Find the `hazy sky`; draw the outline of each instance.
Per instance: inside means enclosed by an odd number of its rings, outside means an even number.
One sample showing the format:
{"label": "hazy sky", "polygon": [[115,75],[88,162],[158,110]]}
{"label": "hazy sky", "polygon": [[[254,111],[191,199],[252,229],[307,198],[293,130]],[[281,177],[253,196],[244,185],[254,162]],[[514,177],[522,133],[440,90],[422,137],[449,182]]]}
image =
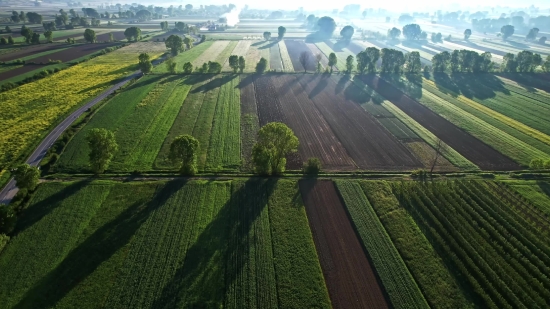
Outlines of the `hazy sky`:
{"label": "hazy sky", "polygon": [[207,0],[201,1],[185,0],[183,1],[161,1],[152,3],[152,4],[168,6],[172,4],[176,6],[190,3],[194,5],[207,4],[223,4],[232,3],[241,6],[247,4],[252,8],[287,9],[296,9],[301,6],[306,10],[329,9],[341,8],[347,3],[357,3],[362,4],[362,7],[385,8],[391,10],[406,11],[419,11],[421,6],[426,8],[430,11],[435,11],[443,5],[447,7],[458,7],[458,2],[463,6],[471,6],[470,11],[474,10],[481,7],[491,6],[525,7],[532,4],[542,9],[550,7],[550,1],[546,0],[532,0],[528,2],[524,2],[515,0],[486,0],[482,1],[476,0],[466,0],[456,1],[454,6],[451,2],[439,0],[422,0],[418,1],[400,0],[372,2],[369,4],[362,1],[310,1],[283,0],[273,1],[230,0],[223,1],[217,0]]}

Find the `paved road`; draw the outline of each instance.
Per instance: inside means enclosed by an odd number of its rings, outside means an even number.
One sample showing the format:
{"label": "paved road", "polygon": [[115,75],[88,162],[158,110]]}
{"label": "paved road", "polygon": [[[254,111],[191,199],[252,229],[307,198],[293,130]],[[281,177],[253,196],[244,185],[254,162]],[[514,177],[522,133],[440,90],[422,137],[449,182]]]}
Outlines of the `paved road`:
{"label": "paved road", "polygon": [[[141,76],[142,72],[138,71],[133,73],[120,82],[116,84],[71,114],[62,122],[50,132],[31,155],[26,162],[32,166],[38,166],[45,155],[47,151],[66,129],[70,127],[73,122],[78,118],[87,110],[127,83],[132,79]],[[9,182],[0,192],[0,204],[8,204],[13,198],[18,190],[13,177]],[[157,63],[159,63],[163,60],[158,60]]]}

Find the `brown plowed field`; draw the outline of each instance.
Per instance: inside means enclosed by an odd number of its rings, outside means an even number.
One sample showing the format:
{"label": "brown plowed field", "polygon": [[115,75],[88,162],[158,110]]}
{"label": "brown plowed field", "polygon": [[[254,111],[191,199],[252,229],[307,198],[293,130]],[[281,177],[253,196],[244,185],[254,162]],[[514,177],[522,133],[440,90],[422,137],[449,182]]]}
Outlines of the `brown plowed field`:
{"label": "brown plowed field", "polygon": [[[315,55],[320,54],[321,55],[321,59],[320,63],[321,63],[323,67],[328,67],[328,60],[327,56],[322,53],[322,52],[315,44],[311,43],[306,43],[306,44],[313,54],[315,57]],[[336,69],[335,67],[334,69]],[[316,59],[315,60],[316,62]]]}
{"label": "brown plowed field", "polygon": [[423,167],[422,163],[371,115],[364,110],[358,103],[352,101],[361,90],[349,83],[345,86],[338,85],[333,79],[317,75],[298,75],[297,79],[302,86],[309,98],[313,101],[315,105],[356,164],[362,169],[379,170],[409,170]]}
{"label": "brown plowed field", "polygon": [[389,308],[389,303],[383,292],[383,288],[353,228],[332,181],[301,180],[299,184],[301,194],[303,198],[310,226],[332,304],[334,308]]}
{"label": "brown plowed field", "polygon": [[277,91],[285,120],[288,125],[294,132],[300,141],[299,151],[302,161],[307,161],[308,158],[313,157],[319,158],[322,162],[324,169],[333,170],[351,170],[355,169],[355,165],[352,159],[348,155],[345,149],[336,137],[328,124],[312,102],[307,96],[294,75],[275,75],[271,79]]}
{"label": "brown plowed field", "polygon": [[469,160],[484,170],[516,170],[520,168],[515,162],[466,132],[457,127],[446,119],[435,113],[428,108],[407,96],[394,86],[377,76],[370,76],[360,77],[365,83],[398,107],[409,116],[419,123]]}
{"label": "brown plowed field", "polygon": [[285,40],[285,43],[294,68],[294,71],[299,72],[304,70],[304,69],[299,59],[302,52],[306,52],[309,56],[308,60],[306,64],[306,70],[311,71],[316,71],[316,62],[315,57],[311,51],[307,46],[303,40],[298,41],[296,40]]}
{"label": "brown plowed field", "polygon": [[7,71],[0,74],[0,81],[2,81],[16,76],[40,69],[49,69],[47,64],[49,60],[60,60],[64,62],[69,62],[101,50],[102,49],[120,44],[118,43],[109,43],[107,44],[85,44],[77,46],[54,53],[35,58],[30,60],[31,62],[40,63],[44,63],[44,65],[36,64],[37,65],[31,64],[25,65],[22,67]]}
{"label": "brown plowed field", "polygon": [[[275,87],[269,76],[260,76],[254,80],[255,95],[257,104],[259,121],[261,127],[271,122],[281,122],[286,123],[282,109],[281,103]],[[298,169],[302,168],[302,162],[298,154],[294,153],[287,157],[287,163],[286,165],[287,169]]]}
{"label": "brown plowed field", "polygon": [[[0,61],[6,62],[33,55],[39,53],[45,52],[50,50],[61,49],[68,47],[66,44],[38,44],[40,45],[35,45],[27,47],[11,53],[0,55]],[[29,61],[34,61],[33,59]]]}

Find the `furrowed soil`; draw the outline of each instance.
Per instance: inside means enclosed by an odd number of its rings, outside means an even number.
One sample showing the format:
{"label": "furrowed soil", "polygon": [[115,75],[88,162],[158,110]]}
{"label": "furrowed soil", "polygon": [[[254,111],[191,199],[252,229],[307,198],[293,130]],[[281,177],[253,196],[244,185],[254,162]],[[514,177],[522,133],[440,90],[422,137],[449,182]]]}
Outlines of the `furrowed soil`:
{"label": "furrowed soil", "polygon": [[369,86],[379,93],[398,107],[404,112],[466,158],[484,170],[517,170],[521,167],[512,160],[476,138],[457,127],[453,124],[428,108],[407,96],[394,86],[377,76],[364,76],[359,78]]}
{"label": "furrowed soil", "polygon": [[301,194],[303,198],[318,255],[331,299],[333,308],[389,308],[389,303],[386,297],[381,284],[353,228],[332,181],[301,180],[299,184]]}
{"label": "furrowed soil", "polygon": [[310,100],[312,100],[350,156],[361,169],[376,170],[410,170],[423,167],[422,163],[402,144],[371,115],[359,105],[361,97],[362,90],[350,83],[344,78],[337,82],[325,76],[311,75],[299,75],[297,79]]}
{"label": "furrowed soil", "polygon": [[15,52],[11,52],[7,54],[0,55],[0,62],[6,62],[26,57],[39,53],[57,49],[63,49],[68,47],[64,44],[39,44],[41,45],[36,45],[23,48]]}
{"label": "furrowed soil", "polygon": [[305,70],[300,61],[301,54],[305,52],[307,56],[306,67],[305,69],[309,71],[316,71],[316,66],[315,57],[304,41],[288,40],[284,40],[295,71],[298,72]]}
{"label": "furrowed soil", "polygon": [[[318,54],[321,55],[321,60],[320,62],[323,67],[328,67],[328,60],[327,56],[323,54],[321,50],[313,43],[306,43],[307,47],[310,49],[314,56]],[[316,62],[316,59],[315,60]]]}

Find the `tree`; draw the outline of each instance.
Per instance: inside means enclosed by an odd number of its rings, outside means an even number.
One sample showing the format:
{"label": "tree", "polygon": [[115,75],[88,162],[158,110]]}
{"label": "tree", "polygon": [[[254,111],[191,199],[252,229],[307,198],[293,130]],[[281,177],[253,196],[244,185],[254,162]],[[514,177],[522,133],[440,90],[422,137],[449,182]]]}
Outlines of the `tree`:
{"label": "tree", "polygon": [[529,168],[535,170],[540,170],[544,168],[544,162],[542,159],[538,158],[534,159],[533,159],[530,161]]}
{"label": "tree", "polygon": [[19,18],[21,22],[26,23],[27,20],[26,15],[22,10],[19,15]]}
{"label": "tree", "polygon": [[391,28],[393,29],[388,30],[388,37],[391,39],[398,39],[401,35],[401,30],[395,27]]}
{"label": "tree", "polygon": [[517,71],[520,72],[533,72],[538,65],[542,64],[542,59],[539,54],[535,54],[529,51],[520,51],[515,58],[515,60],[517,64]]}
{"label": "tree", "polygon": [[109,42],[114,42],[114,37],[113,33],[109,33]]}
{"label": "tree", "polygon": [[208,73],[221,73],[222,68],[221,64],[217,62],[213,62],[209,61],[208,64]]}
{"label": "tree", "polygon": [[190,62],[186,62],[185,64],[184,62],[183,68],[183,72],[186,74],[191,74],[193,71],[193,66]]}
{"label": "tree", "polygon": [[52,41],[53,32],[50,30],[46,31],[43,34],[45,38],[48,43],[51,43]]}
{"label": "tree", "polygon": [[183,49],[183,41],[181,37],[177,35],[171,35],[166,39],[165,44],[167,48],[171,49],[171,53],[174,57],[175,56]]}
{"label": "tree", "polygon": [[152,63],[151,63],[149,54],[145,53],[141,53],[138,57],[139,62],[138,65],[142,73],[146,74],[150,72],[151,72],[152,68]]}
{"label": "tree", "polygon": [[228,63],[229,61],[229,66],[232,68],[234,73],[237,73],[237,71],[239,68],[239,57],[236,55],[231,55],[229,58]]}
{"label": "tree", "polygon": [[362,13],[363,20],[364,19],[365,19],[367,15],[367,11],[365,9]]}
{"label": "tree", "polygon": [[548,73],[549,71],[550,73],[550,55],[548,55],[546,59],[546,60],[542,66],[543,70],[544,71]]}
{"label": "tree", "polygon": [[[0,237],[4,236],[5,238],[4,234],[8,234],[12,232],[16,226],[17,218],[16,212],[14,211],[13,206],[0,204]],[[0,245],[0,252],[2,248]],[[1,242],[1,237],[0,240]]]}
{"label": "tree", "polygon": [[336,24],[334,20],[330,17],[326,16],[322,17],[318,20],[317,25],[318,25],[320,34],[324,37],[329,38],[331,37],[333,33],[336,28]]}
{"label": "tree", "polygon": [[23,25],[20,32],[21,36],[25,37],[26,43],[30,43],[33,35],[33,30]]}
{"label": "tree", "polygon": [[94,30],[90,29],[86,29],[84,32],[84,38],[87,42],[92,43],[94,43],[96,40],[96,34]]}
{"label": "tree", "polygon": [[7,33],[11,33],[12,31],[10,27],[9,26],[5,26],[5,32]]}
{"label": "tree", "polygon": [[0,40],[0,45],[7,45],[7,39],[5,37],[1,37]]}
{"label": "tree", "polygon": [[197,171],[197,163],[196,163],[200,146],[199,141],[190,135],[180,135],[173,140],[170,146],[169,159],[175,164],[179,164],[179,170],[180,174],[185,175],[195,175]]}
{"label": "tree", "polygon": [[252,150],[252,160],[254,163],[257,173],[267,175],[284,173],[286,162],[286,156],[297,151],[299,143],[298,139],[292,130],[284,124],[279,122],[272,122],[259,129],[257,141]]}
{"label": "tree", "polygon": [[269,41],[271,37],[271,32],[266,31],[266,32],[263,33],[263,36],[266,41]]}
{"label": "tree", "polygon": [[517,70],[518,63],[517,62],[515,59],[515,55],[510,53],[508,53],[503,57],[503,61],[502,70],[504,72],[516,72]]}
{"label": "tree", "polygon": [[302,51],[304,52],[301,52],[299,57],[299,61],[304,69],[304,73],[306,72],[306,68],[309,61],[309,57],[310,57],[309,53],[306,51]]}
{"label": "tree", "polygon": [[526,37],[527,40],[534,40],[532,41],[536,40],[537,34],[538,36],[539,29],[537,28],[531,28],[529,32]]}
{"label": "tree", "polygon": [[381,52],[381,57],[382,61],[381,68],[381,72],[388,73],[399,73],[402,71],[405,61],[405,57],[401,51],[396,50],[392,49],[384,48]]}
{"label": "tree", "polygon": [[30,24],[42,24],[43,19],[42,15],[39,14],[34,12],[27,12],[26,14],[27,20],[28,20]]}
{"label": "tree", "polygon": [[332,73],[333,71],[333,65],[334,67],[337,63],[337,58],[335,53],[330,53],[329,55],[328,62],[328,66],[332,67],[331,68],[330,72]]}
{"label": "tree", "polygon": [[244,70],[246,66],[246,62],[244,57],[242,56],[241,55],[238,59],[238,66],[241,74]]}
{"label": "tree", "polygon": [[137,40],[141,39],[141,29],[137,27],[133,26],[135,27],[130,27],[125,30],[124,35],[126,37],[128,41],[139,41]]}
{"label": "tree", "polygon": [[418,74],[420,73],[422,68],[421,64],[420,55],[418,51],[414,51],[409,53],[406,55],[406,73]]}
{"label": "tree", "polygon": [[135,13],[135,17],[142,21],[150,20],[152,16],[151,12],[147,10],[141,10]]}
{"label": "tree", "polygon": [[432,33],[431,39],[433,43],[441,43],[443,42],[442,38],[442,34],[440,33]]}
{"label": "tree", "polygon": [[40,44],[40,34],[36,33],[33,33],[31,40],[31,43],[34,44]]}
{"label": "tree", "polygon": [[19,189],[25,189],[29,191],[34,191],[38,185],[39,181],[40,173],[37,167],[30,166],[29,164],[20,164],[16,169],[14,173],[14,179]]}
{"label": "tree", "polygon": [[306,164],[304,164],[304,173],[306,174],[313,175],[317,175],[321,170],[322,166],[321,161],[317,158],[313,157],[308,159]]}
{"label": "tree", "polygon": [[417,40],[421,38],[422,31],[419,25],[417,24],[409,24],[403,27],[403,34],[407,40]]}
{"label": "tree", "polygon": [[502,38],[505,40],[514,34],[515,30],[514,26],[510,25],[504,25],[506,26],[502,26],[501,30]]}
{"label": "tree", "polygon": [[539,44],[540,44],[544,45],[547,39],[547,37],[545,36],[541,37],[539,40]]}
{"label": "tree", "polygon": [[185,4],[185,9],[188,10],[192,10],[193,9],[193,5],[189,4],[187,4],[186,6]]}
{"label": "tree", "polygon": [[374,47],[370,47],[365,50],[370,60],[369,64],[368,62],[367,72],[371,73],[375,73],[376,69],[376,64],[380,58],[380,51],[378,48]]}
{"label": "tree", "polygon": [[466,29],[464,32],[464,40],[468,40],[472,33],[471,29]]}
{"label": "tree", "polygon": [[354,65],[354,57],[351,55],[349,55],[346,59],[346,71],[349,75],[353,71]]}
{"label": "tree", "polygon": [[278,29],[278,40],[282,40],[286,32],[286,28],[282,26],[279,26]]}
{"label": "tree", "polygon": [[8,39],[8,44],[11,45],[13,45],[15,43],[13,38],[10,34],[10,36],[8,36],[7,41]]}
{"label": "tree", "polygon": [[100,14],[95,9],[91,8],[82,8],[82,10],[85,16],[93,17],[96,18],[100,18]]}
{"label": "tree", "polygon": [[257,64],[255,69],[256,73],[260,74],[264,73],[267,68],[267,61],[266,59],[262,57]]}
{"label": "tree", "polygon": [[367,70],[370,62],[370,58],[366,51],[362,51],[358,53],[356,57],[357,61],[357,71],[359,75],[364,74]]}
{"label": "tree", "polygon": [[96,174],[103,173],[108,167],[111,160],[118,149],[118,146],[115,139],[114,133],[106,129],[102,128],[95,128],[91,129],[86,138],[90,149],[89,157],[91,170]]}
{"label": "tree", "polygon": [[438,160],[447,150],[447,146],[442,140],[438,138],[436,142],[434,158],[431,166],[430,173],[431,174],[437,164]]}
{"label": "tree", "polygon": [[432,66],[433,72],[445,72],[449,66],[450,64],[451,55],[449,52],[445,51],[440,53],[433,56],[432,61]]}
{"label": "tree", "polygon": [[354,28],[353,27],[348,25],[349,26],[345,26],[340,32],[341,37],[342,36],[344,40],[350,41],[353,36],[354,32]]}
{"label": "tree", "polygon": [[174,60],[173,57],[169,57],[165,62],[165,65],[169,73],[174,74],[176,73],[176,68],[177,64]]}
{"label": "tree", "polygon": [[168,22],[166,21],[162,21],[164,22],[160,22],[161,30],[165,31],[169,30]]}
{"label": "tree", "polygon": [[14,11],[12,12],[12,16],[10,16],[10,19],[15,23],[19,23],[21,21],[18,13]]}
{"label": "tree", "polygon": [[188,50],[192,48],[193,46],[193,44],[194,40],[190,37],[188,37],[186,36],[183,40],[183,42]]}
{"label": "tree", "polygon": [[426,40],[428,36],[427,32],[423,31],[422,31],[419,38],[421,39],[419,40]]}
{"label": "tree", "polygon": [[186,27],[185,23],[181,22],[176,22],[175,25],[175,29],[180,32],[185,32]]}

